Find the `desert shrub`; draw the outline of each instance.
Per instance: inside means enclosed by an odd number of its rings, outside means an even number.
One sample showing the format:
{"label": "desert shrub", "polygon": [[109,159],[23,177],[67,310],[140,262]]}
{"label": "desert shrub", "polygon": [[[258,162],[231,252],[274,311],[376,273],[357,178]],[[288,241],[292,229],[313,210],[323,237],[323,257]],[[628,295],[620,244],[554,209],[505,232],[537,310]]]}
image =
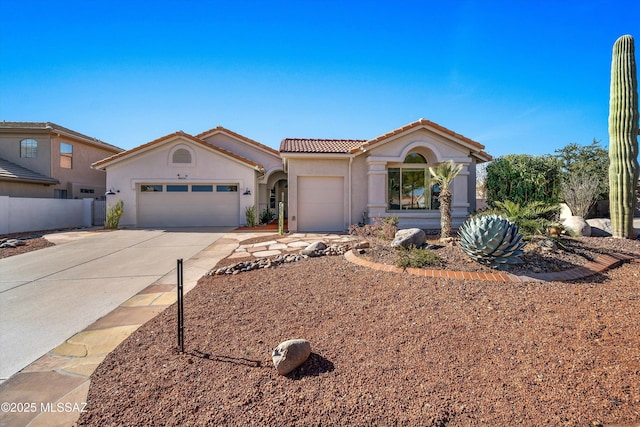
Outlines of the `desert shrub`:
{"label": "desert shrub", "polygon": [[397,231],[397,225],[399,220],[397,216],[388,216],[390,217],[378,218],[374,218],[372,224],[356,225],[349,226],[349,233],[365,239],[370,239],[391,240],[394,238]]}
{"label": "desert shrub", "polygon": [[521,155],[507,155],[498,158],[488,165],[486,171],[487,175],[486,180],[487,203],[491,207],[495,207],[495,202],[509,200],[522,205],[533,202],[541,202],[547,204],[554,204],[559,201],[561,177],[560,172],[560,162],[556,157],[547,155],[543,156]]}
{"label": "desert shrub", "polygon": [[114,204],[109,207],[106,214],[106,220],[104,224],[105,229],[118,229],[120,219],[123,213],[124,202],[121,200],[117,200]]}
{"label": "desert shrub", "polygon": [[601,187],[599,181],[590,175],[582,173],[572,173],[562,181],[562,197],[574,216],[580,216],[586,218],[591,208],[596,202],[601,191]]}
{"label": "desert shrub", "polygon": [[608,150],[600,146],[600,142],[594,138],[591,144],[582,146],[576,143],[571,143],[560,149],[555,150],[556,156],[560,162],[562,178],[565,183],[573,177],[582,175],[588,176],[591,183],[597,183],[598,190],[594,200],[608,200],[609,196],[609,181],[608,177],[609,163],[609,159]]}
{"label": "desert shrub", "polygon": [[412,245],[408,248],[398,247],[397,252],[398,258],[395,265],[400,268],[422,268],[426,266],[432,266],[441,264],[441,259],[432,251],[428,249],[421,249]]}
{"label": "desert shrub", "polygon": [[256,226],[256,211],[255,206],[252,205],[245,208],[245,215],[246,223],[248,227],[252,227]]}
{"label": "desert shrub", "polygon": [[273,220],[276,216],[274,212],[267,208],[266,208],[260,212],[260,223],[263,224],[267,224],[272,220]]}

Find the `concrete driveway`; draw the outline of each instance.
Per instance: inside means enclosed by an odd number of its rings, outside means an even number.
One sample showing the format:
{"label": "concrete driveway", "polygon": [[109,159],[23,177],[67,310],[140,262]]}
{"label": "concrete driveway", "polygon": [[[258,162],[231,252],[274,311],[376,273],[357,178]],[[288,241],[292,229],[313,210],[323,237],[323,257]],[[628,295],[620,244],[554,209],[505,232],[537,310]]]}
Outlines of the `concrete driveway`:
{"label": "concrete driveway", "polygon": [[211,228],[160,230],[121,230],[110,232],[88,232],[64,233],[50,237],[57,240],[56,246],[0,260],[0,382],[8,378],[68,338],[107,314],[130,297],[175,270],[177,259],[182,258],[186,261],[212,244],[232,228]]}

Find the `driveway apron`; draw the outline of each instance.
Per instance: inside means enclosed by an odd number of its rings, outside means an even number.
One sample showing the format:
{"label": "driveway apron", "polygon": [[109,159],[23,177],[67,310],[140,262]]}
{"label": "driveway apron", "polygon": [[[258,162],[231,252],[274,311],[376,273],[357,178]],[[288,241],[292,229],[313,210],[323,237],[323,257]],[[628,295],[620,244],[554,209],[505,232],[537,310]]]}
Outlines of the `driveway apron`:
{"label": "driveway apron", "polygon": [[107,314],[141,290],[157,281],[175,269],[177,258],[187,260],[212,244],[232,228],[211,227],[164,230],[120,230],[109,232],[88,232],[85,237],[73,239],[65,243],[40,250],[0,260],[0,382],[5,380],[71,336]]}

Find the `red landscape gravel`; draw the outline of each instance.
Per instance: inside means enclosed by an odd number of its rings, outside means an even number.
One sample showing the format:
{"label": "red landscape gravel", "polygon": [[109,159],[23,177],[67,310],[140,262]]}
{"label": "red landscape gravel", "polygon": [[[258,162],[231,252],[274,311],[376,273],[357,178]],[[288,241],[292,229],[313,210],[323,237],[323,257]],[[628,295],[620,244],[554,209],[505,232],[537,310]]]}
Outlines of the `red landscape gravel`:
{"label": "red landscape gravel", "polygon": [[[88,409],[78,424],[94,426],[165,425],[358,425],[456,426],[477,425],[633,425],[640,422],[640,265],[636,260],[604,273],[574,282],[512,283],[425,278],[373,271],[347,262],[343,257],[321,257],[269,269],[228,276],[206,276],[185,298],[185,355],[177,351],[175,304],[136,331],[105,359],[92,376]],[[271,363],[271,352],[281,341],[299,337],[311,341],[312,355],[305,364],[286,377],[279,376]]]}

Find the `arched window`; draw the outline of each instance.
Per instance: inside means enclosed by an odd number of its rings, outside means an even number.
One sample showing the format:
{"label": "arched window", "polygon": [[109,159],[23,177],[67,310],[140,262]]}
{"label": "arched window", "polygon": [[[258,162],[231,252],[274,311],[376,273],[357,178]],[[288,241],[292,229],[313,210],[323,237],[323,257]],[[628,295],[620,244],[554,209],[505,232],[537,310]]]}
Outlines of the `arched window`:
{"label": "arched window", "polygon": [[25,158],[37,158],[37,146],[38,144],[36,140],[32,139],[24,139],[20,141],[20,157]]}
{"label": "arched window", "polygon": [[393,211],[438,209],[437,194],[434,193],[439,189],[433,187],[430,182],[430,175],[427,162],[424,156],[418,153],[409,153],[405,158],[402,164],[396,164],[388,168],[387,192],[388,196],[388,210]]}
{"label": "arched window", "polygon": [[179,148],[173,152],[172,161],[172,163],[176,164],[190,164],[192,163],[192,159],[191,154],[188,150],[183,148]]}

